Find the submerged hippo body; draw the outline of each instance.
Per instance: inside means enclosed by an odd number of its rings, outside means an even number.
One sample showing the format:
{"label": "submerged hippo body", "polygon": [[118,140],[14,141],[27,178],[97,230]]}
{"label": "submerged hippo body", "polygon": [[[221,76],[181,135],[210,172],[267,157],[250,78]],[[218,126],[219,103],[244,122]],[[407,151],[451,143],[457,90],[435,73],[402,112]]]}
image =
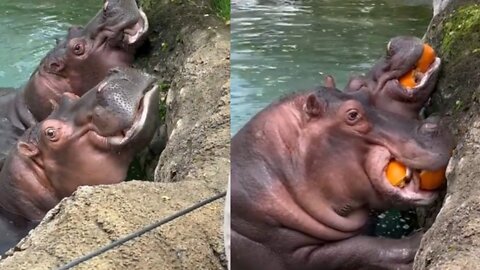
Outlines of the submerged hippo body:
{"label": "submerged hippo body", "polygon": [[[359,76],[351,78],[344,91],[349,92],[357,91],[361,89],[371,92],[374,104],[380,108],[413,118],[417,118],[419,113],[431,95],[435,87],[440,68],[441,60],[437,56],[425,72],[416,71],[418,64],[424,53],[424,44],[421,39],[415,37],[403,36],[391,38],[388,44],[386,56],[379,60],[365,76]],[[414,70],[414,76],[417,83],[414,87],[408,88],[402,85],[400,81],[403,76]]]}
{"label": "submerged hippo body", "polygon": [[[449,133],[441,127],[435,119],[411,120],[403,116],[371,106],[370,91],[356,91],[352,93],[343,93],[336,89],[323,87],[316,91],[295,94],[272,104],[259,113],[232,138],[231,217],[231,242],[232,270],[257,269],[270,270],[363,269],[409,269],[421,238],[421,234],[402,239],[386,239],[363,235],[370,209],[384,210],[393,207],[427,205],[436,198],[438,192],[419,190],[419,171],[424,170],[434,170],[446,166],[449,159],[452,143]],[[414,171],[408,184],[402,188],[392,186],[385,177],[385,168],[391,159],[399,160]]]}
{"label": "submerged hippo body", "polygon": [[135,51],[145,37],[148,26],[148,21],[145,15],[137,6],[135,0],[106,0],[102,9],[85,27],[70,27],[66,39],[58,42],[56,46],[46,56],[31,76],[25,86],[20,90],[1,88],[0,93],[0,138],[0,168],[9,151],[20,135],[27,129],[36,123],[46,118],[52,110],[52,101],[57,103],[63,93],[70,92],[80,96],[104,79],[110,68],[129,66],[133,61]]}
{"label": "submerged hippo body", "polygon": [[[9,154],[0,174],[0,217],[24,225],[5,227],[0,223],[0,234],[23,237],[33,223],[39,220],[63,198],[72,194],[78,186],[119,183],[125,179],[129,165],[135,154],[145,148],[150,141],[158,124],[158,87],[154,78],[134,69],[117,69],[112,70],[106,79],[80,98],[71,94],[66,93],[48,118],[30,128],[22,135]],[[5,249],[11,247],[12,240],[1,238],[0,245]]]}

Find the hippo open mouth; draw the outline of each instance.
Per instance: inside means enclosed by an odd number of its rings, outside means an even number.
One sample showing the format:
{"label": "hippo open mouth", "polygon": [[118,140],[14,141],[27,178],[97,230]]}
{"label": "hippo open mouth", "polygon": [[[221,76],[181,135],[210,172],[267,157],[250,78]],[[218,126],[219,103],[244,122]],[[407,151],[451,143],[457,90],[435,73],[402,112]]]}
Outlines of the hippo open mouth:
{"label": "hippo open mouth", "polygon": [[145,36],[149,28],[149,23],[146,15],[142,9],[137,4],[135,0],[105,0],[103,7],[93,19],[86,25],[82,35],[85,36],[90,36],[90,38],[95,40],[95,48],[107,41],[111,44],[110,45],[122,47],[125,49],[139,45]]}
{"label": "hippo open mouth", "polygon": [[131,27],[125,29],[124,32],[124,37],[123,41],[127,44],[133,44],[137,42],[140,38],[144,36],[144,34],[148,31],[149,27],[148,20],[146,15],[140,7],[139,11],[140,15],[140,20]]}
{"label": "hippo open mouth", "polygon": [[107,141],[109,145],[114,146],[122,146],[133,140],[137,140],[141,136],[142,132],[145,128],[149,128],[148,125],[155,126],[148,122],[153,117],[149,117],[150,114],[155,111],[156,104],[158,101],[159,92],[157,84],[153,84],[149,89],[145,90],[144,95],[140,100],[138,104],[136,113],[134,118],[133,123],[130,127],[121,131],[118,135],[107,137]]}
{"label": "hippo open mouth", "polygon": [[[395,84],[399,87],[403,89],[406,93],[414,92],[414,90],[418,90],[423,88],[427,86],[431,79],[435,80],[434,74],[438,73],[441,63],[441,59],[435,56],[435,60],[431,63],[426,72],[419,71],[416,66],[411,69],[400,78],[394,80]],[[409,80],[411,83],[404,83],[403,80]],[[409,79],[404,79],[407,78]]]}
{"label": "hippo open mouth", "polygon": [[[386,148],[380,146],[373,149],[367,162],[367,173],[370,177],[373,186],[379,194],[386,194],[392,197],[396,201],[402,203],[402,202],[419,206],[431,204],[438,196],[438,192],[435,190],[426,190],[421,188],[420,172],[430,168],[421,168],[405,160],[401,160],[397,158]],[[399,185],[392,185],[387,176],[387,166],[393,161],[398,161],[406,165],[407,171],[405,177]]]}

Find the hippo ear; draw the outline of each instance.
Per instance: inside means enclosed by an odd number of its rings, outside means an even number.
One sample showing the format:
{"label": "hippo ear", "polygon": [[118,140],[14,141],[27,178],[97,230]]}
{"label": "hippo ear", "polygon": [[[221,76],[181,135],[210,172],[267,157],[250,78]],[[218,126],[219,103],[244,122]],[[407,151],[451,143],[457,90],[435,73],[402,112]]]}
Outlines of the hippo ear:
{"label": "hippo ear", "polygon": [[48,66],[48,71],[52,72],[53,73],[59,73],[65,68],[65,64],[64,64],[63,60],[58,60],[56,59],[51,61],[47,64]]}
{"label": "hippo ear", "polygon": [[336,88],[336,85],[334,77],[330,75],[327,75],[324,80],[324,86],[328,88]]}
{"label": "hippo ear", "polygon": [[316,94],[310,94],[307,98],[305,103],[304,106],[304,111],[311,117],[316,117],[321,115],[325,110],[325,102],[319,98]]}
{"label": "hippo ear", "polygon": [[18,144],[18,150],[20,154],[30,158],[35,156],[39,154],[39,148],[34,145],[29,143],[21,142],[21,140]]}

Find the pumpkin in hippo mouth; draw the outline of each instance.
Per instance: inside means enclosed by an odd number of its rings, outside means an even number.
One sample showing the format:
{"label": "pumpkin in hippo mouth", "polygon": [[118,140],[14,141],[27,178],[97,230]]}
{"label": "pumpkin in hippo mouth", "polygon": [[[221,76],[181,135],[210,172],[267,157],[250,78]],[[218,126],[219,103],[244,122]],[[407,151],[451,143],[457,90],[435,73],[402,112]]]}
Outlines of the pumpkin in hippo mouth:
{"label": "pumpkin in hippo mouth", "polygon": [[422,171],[410,169],[400,162],[395,160],[389,162],[386,168],[385,173],[388,180],[393,186],[401,188],[405,188],[409,185],[413,185],[423,190],[434,190],[439,188],[444,183],[445,179],[445,172],[446,168],[442,168],[438,170],[433,171],[421,170]]}
{"label": "pumpkin in hippo mouth", "polygon": [[421,56],[414,67],[400,78],[399,81],[402,86],[408,90],[413,88],[420,84],[425,75],[436,60],[436,54],[432,47],[427,44],[423,44],[423,52]]}

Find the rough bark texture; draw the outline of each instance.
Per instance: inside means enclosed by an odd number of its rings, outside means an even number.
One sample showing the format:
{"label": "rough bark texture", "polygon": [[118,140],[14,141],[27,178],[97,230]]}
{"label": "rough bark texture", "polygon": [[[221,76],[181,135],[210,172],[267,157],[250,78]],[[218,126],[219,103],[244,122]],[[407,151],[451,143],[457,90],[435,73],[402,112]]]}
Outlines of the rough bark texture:
{"label": "rough bark texture", "polygon": [[442,207],[435,221],[422,240],[421,246],[415,261],[414,269],[480,269],[480,105],[480,1],[453,0],[433,19],[426,36],[427,41],[433,45],[442,58],[443,66],[436,92],[433,99],[433,111],[440,111],[448,116],[450,126],[456,136],[458,145],[447,170],[448,185]]}
{"label": "rough bark texture", "polygon": [[[52,269],[99,248],[121,237],[226,189],[230,169],[229,158],[229,57],[230,39],[228,26],[212,12],[207,5],[208,1],[145,1],[141,4],[149,17],[151,34],[137,65],[161,79],[160,87],[168,91],[160,102],[163,106],[160,114],[166,118],[166,128],[169,138],[156,170],[155,181],[177,183],[154,183],[134,181],[117,185],[80,188],[72,197],[65,199],[49,213],[42,223],[11,251],[8,257],[0,262],[0,269]],[[224,201],[223,199],[110,251],[81,265],[77,269],[224,269],[226,264],[223,245],[223,217]]]}

